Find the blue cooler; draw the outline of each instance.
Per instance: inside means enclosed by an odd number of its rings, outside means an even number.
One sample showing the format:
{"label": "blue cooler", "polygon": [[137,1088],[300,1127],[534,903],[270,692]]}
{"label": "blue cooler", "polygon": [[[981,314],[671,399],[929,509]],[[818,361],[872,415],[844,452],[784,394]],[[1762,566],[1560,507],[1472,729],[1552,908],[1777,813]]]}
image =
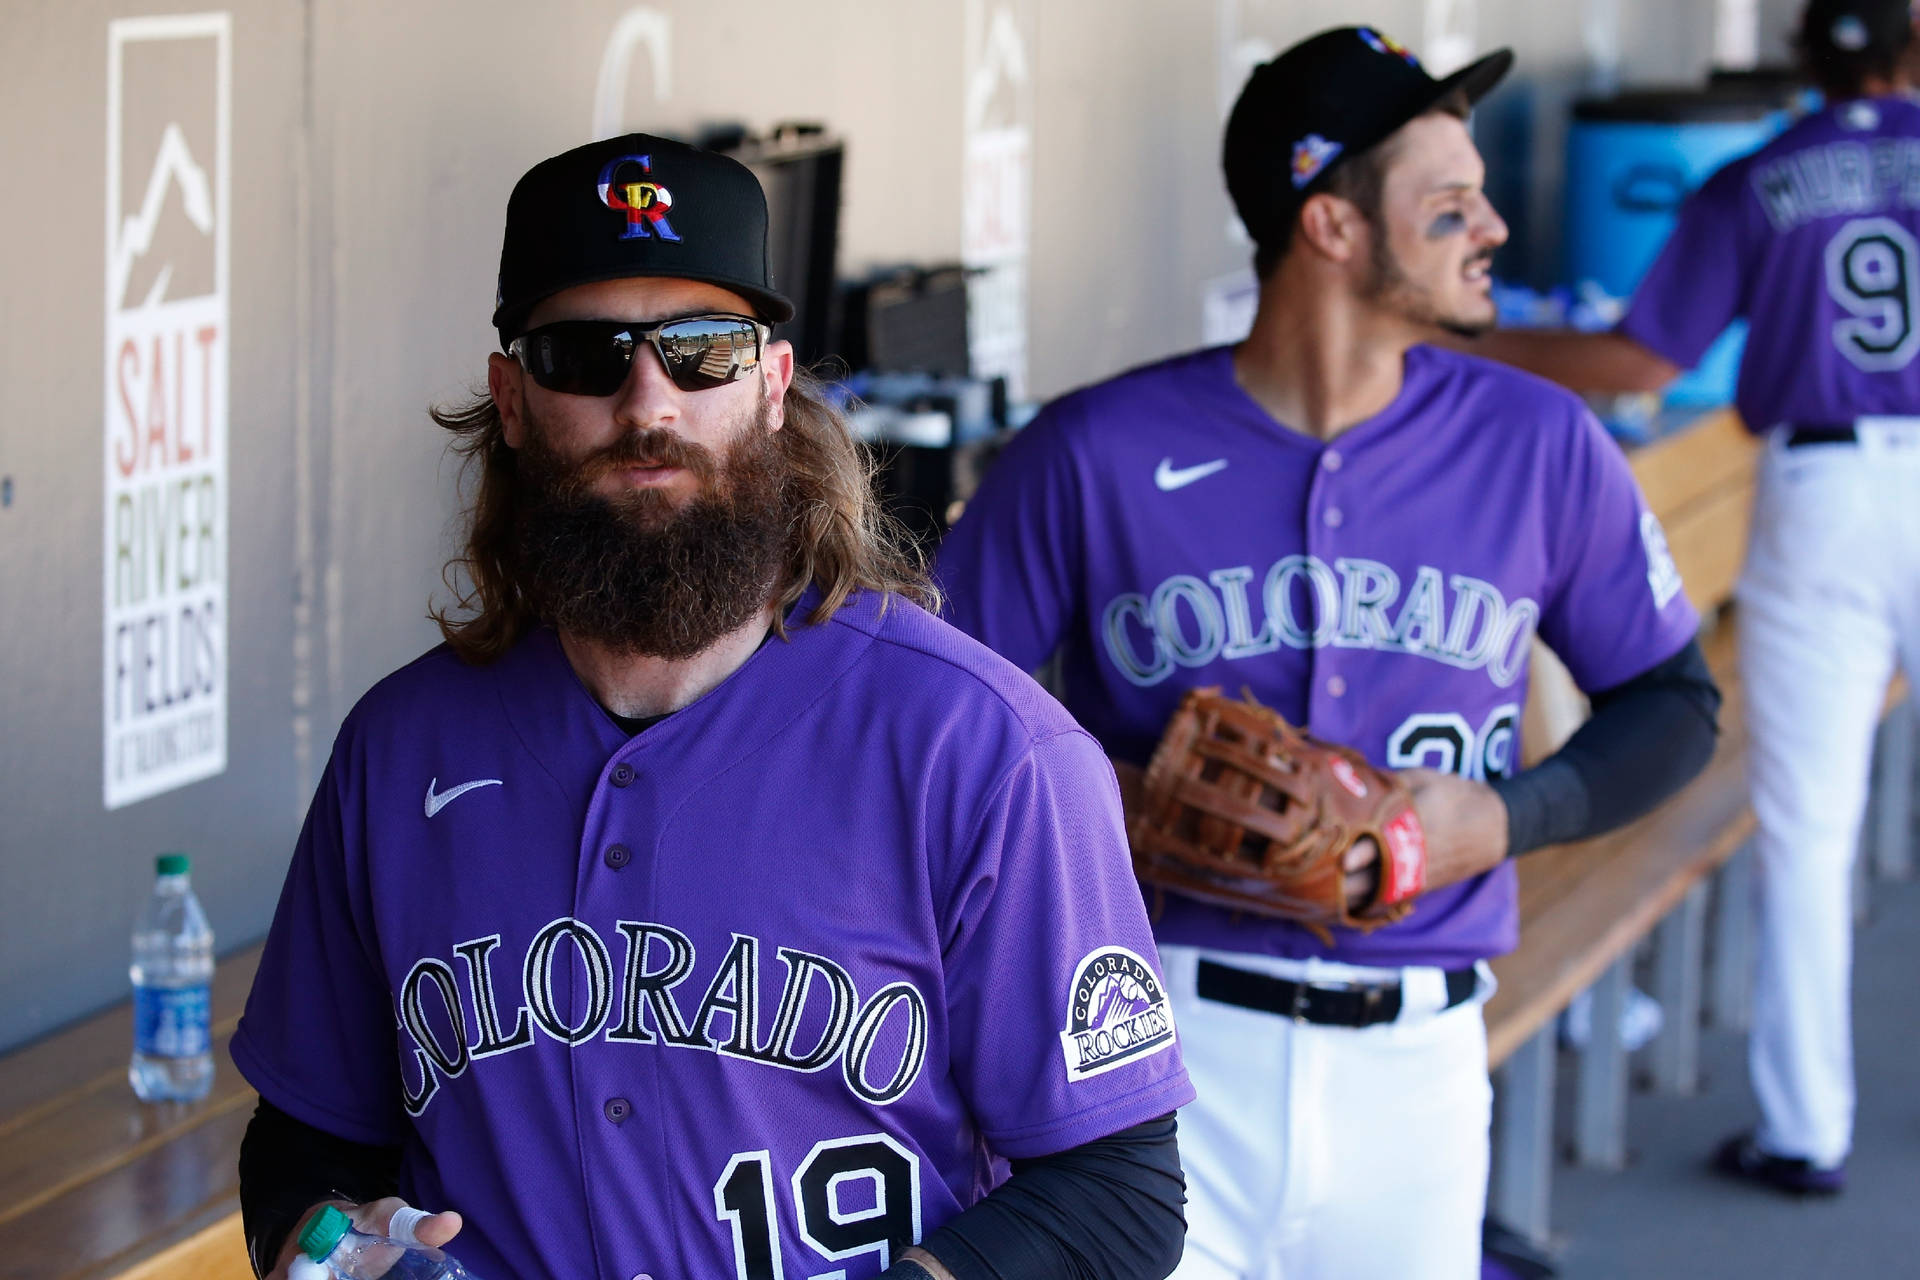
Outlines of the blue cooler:
{"label": "blue cooler", "polygon": [[[1635,92],[1576,102],[1568,138],[1566,268],[1577,287],[1591,281],[1612,298],[1627,299],[1671,233],[1681,202],[1717,169],[1769,141],[1785,127],[1790,117],[1777,95],[1684,90]],[[1666,397],[1668,404],[1695,406],[1726,404],[1733,398],[1747,323],[1735,320],[1694,368],[1674,383]]]}

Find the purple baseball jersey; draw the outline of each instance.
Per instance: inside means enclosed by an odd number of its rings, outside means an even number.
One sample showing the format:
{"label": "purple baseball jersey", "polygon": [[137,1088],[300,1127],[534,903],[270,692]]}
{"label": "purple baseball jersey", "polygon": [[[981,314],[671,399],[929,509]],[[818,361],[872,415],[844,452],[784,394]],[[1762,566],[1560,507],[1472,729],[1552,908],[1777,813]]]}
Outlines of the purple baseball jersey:
{"label": "purple baseball jersey", "polygon": [[1097,745],[1026,675],[916,607],[859,594],[830,621],[766,643],[721,686],[629,740],[574,675],[553,632],[536,631],[496,664],[477,668],[438,648],[382,682],[348,716],[308,817],[231,1055],[264,1097],[304,1122],[353,1141],[404,1145],[402,1192],[413,1204],[467,1215],[453,1251],[485,1280],[869,1276],[1003,1178],[1006,1159],[1055,1153],[1169,1112],[1191,1099],[1139,895],[1127,863],[1116,785]]}
{"label": "purple baseball jersey", "polygon": [[1839,103],[1798,123],[1759,151],[1719,169],[1683,206],[1675,230],[1637,290],[1619,330],[1680,366],[1692,366],[1731,320],[1742,315],[1751,323],[1735,395],[1739,413],[1757,432],[1781,424],[1838,425],[1862,416],[1920,414],[1920,218],[1920,105],[1901,96]]}
{"label": "purple baseball jersey", "polygon": [[[1678,652],[1698,628],[1663,538],[1619,451],[1577,398],[1538,379],[1485,361],[1418,346],[1406,356],[1403,390],[1385,411],[1326,444],[1278,425],[1235,384],[1228,347],[1202,351],[1128,373],[1054,402],[1013,441],[943,545],[938,567],[951,621],[1029,670],[1060,650],[1065,704],[1115,758],[1144,764],[1185,690],[1202,685],[1244,690],[1325,739],[1351,745],[1385,768],[1432,767],[1486,780],[1516,768],[1531,638],[1538,632],[1588,691],[1616,686]],[[1458,966],[1512,949],[1518,936],[1512,864],[1422,896],[1405,922],[1369,933],[1337,931],[1330,950],[1303,928],[1167,894],[1154,923],[1159,941],[1293,957],[1328,956],[1356,964]]]}

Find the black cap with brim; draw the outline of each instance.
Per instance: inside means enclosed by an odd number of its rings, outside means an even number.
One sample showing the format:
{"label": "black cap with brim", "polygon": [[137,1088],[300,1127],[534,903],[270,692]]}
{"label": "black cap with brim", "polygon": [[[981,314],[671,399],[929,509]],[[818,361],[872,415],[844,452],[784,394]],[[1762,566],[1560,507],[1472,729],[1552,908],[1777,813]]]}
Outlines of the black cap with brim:
{"label": "black cap with brim", "polygon": [[1908,0],[1809,0],[1802,14],[1798,42],[1804,55],[1823,60],[1887,61],[1896,57],[1910,45],[1915,18]]}
{"label": "black cap with brim", "polygon": [[1499,50],[1440,80],[1429,76],[1412,53],[1371,27],[1347,27],[1321,32],[1255,69],[1232,109],[1225,132],[1223,162],[1228,189],[1243,223],[1257,244],[1273,240],[1338,165],[1373,148],[1409,122],[1429,112],[1456,93],[1475,103],[1506,75],[1514,62],[1511,49]]}
{"label": "black cap with brim", "polygon": [[775,324],[793,318],[793,304],[775,289],[769,269],[767,205],[753,172],[733,159],[662,138],[635,134],[583,146],[538,163],[518,181],[509,199],[493,322],[504,344],[523,332],[528,316],[540,301],[580,284],[634,277],[673,277],[713,283],[744,296],[760,319]]}

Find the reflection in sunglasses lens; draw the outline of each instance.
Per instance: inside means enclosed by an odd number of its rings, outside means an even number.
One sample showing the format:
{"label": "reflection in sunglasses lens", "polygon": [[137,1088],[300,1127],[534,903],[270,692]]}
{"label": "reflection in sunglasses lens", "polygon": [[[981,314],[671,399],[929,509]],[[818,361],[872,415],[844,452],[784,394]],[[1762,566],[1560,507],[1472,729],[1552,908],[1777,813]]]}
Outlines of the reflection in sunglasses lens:
{"label": "reflection in sunglasses lens", "polygon": [[672,323],[663,327],[658,336],[659,348],[675,384],[686,390],[703,389],[722,385],[741,378],[755,366],[756,333],[750,323],[738,320],[701,319]]}
{"label": "reflection in sunglasses lens", "polygon": [[541,387],[568,394],[603,396],[616,394],[625,381],[639,343],[645,340],[655,347],[672,382],[683,391],[705,390],[738,380],[758,367],[759,331],[756,323],[743,317],[717,316],[670,321],[648,331],[614,321],[563,321],[544,326],[523,336],[513,346],[523,365]]}

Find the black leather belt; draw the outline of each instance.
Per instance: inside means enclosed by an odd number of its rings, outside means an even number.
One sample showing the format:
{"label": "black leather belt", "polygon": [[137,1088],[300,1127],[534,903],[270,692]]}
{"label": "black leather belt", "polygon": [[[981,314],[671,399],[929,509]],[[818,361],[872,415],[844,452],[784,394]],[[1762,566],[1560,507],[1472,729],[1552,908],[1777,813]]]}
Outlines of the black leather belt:
{"label": "black leather belt", "polygon": [[[1203,960],[1199,961],[1196,992],[1201,998],[1322,1025],[1362,1027],[1395,1021],[1403,1008],[1402,985],[1396,982],[1335,987],[1315,986]],[[1467,1000],[1478,987],[1474,968],[1445,971],[1446,1006],[1451,1008]]]}
{"label": "black leather belt", "polygon": [[1793,427],[1786,438],[1785,447],[1791,449],[1824,444],[1857,444],[1859,431],[1851,424],[1835,425],[1802,425]]}

